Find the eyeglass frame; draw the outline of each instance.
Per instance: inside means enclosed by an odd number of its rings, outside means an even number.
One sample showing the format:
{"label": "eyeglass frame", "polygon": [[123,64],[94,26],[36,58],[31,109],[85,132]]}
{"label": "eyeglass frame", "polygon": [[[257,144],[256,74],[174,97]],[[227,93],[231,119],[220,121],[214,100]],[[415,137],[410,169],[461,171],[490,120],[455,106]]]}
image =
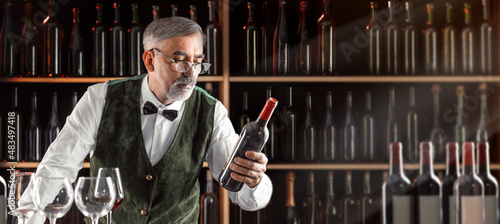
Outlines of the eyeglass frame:
{"label": "eyeglass frame", "polygon": [[[198,65],[202,66],[207,66],[207,68],[205,72],[202,71],[203,67],[200,69],[200,73],[198,74],[203,74],[207,73],[210,68],[211,64],[207,62],[198,63],[194,63],[184,60],[180,60],[174,59],[170,57],[158,49],[156,48],[151,48],[151,49],[147,51],[156,51],[160,53],[177,65],[179,63],[186,63],[189,65],[189,69],[188,69],[184,71],[180,71],[176,65],[176,71],[179,72],[187,72],[194,66]],[[203,60],[206,61],[205,57]]]}

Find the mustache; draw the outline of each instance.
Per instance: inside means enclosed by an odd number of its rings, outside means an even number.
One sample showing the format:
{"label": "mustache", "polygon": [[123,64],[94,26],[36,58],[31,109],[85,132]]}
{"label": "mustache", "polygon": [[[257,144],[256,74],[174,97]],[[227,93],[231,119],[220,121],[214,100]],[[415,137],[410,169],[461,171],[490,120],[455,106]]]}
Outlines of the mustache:
{"label": "mustache", "polygon": [[196,79],[192,78],[194,77],[184,77],[179,79],[175,81],[174,85],[186,84],[190,84],[195,85],[196,83]]}

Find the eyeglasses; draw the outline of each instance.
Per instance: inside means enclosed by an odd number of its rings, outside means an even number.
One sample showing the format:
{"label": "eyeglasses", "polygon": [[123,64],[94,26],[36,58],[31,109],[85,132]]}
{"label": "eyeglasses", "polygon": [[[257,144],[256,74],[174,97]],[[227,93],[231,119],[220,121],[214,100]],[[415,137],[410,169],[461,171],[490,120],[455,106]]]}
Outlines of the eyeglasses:
{"label": "eyeglasses", "polygon": [[183,60],[179,60],[173,59],[162,52],[158,49],[157,48],[153,48],[148,51],[153,51],[155,50],[163,55],[168,59],[172,61],[175,65],[175,71],[183,73],[189,71],[193,66],[195,72],[199,74],[205,74],[209,69],[211,65],[211,64],[206,62],[200,63],[192,63],[188,61]]}

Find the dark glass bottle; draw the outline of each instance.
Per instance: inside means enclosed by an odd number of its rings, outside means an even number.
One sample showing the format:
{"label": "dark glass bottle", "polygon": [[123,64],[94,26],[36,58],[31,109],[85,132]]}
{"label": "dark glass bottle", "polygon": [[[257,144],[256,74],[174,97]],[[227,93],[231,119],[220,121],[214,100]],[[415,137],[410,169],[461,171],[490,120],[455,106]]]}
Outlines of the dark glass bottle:
{"label": "dark glass bottle", "polygon": [[281,151],[285,162],[296,162],[297,158],[296,159],[297,135],[297,121],[298,121],[297,117],[296,110],[293,104],[293,88],[289,86],[287,93],[287,103],[283,110],[283,121],[284,131],[282,131],[281,144]]}
{"label": "dark glass bottle", "polygon": [[366,94],[365,111],[366,109],[365,113],[363,117],[363,160],[366,161],[372,161],[376,158],[375,151],[375,123],[373,115],[372,117],[371,106],[371,92],[367,90]]}
{"label": "dark glass bottle", "polygon": [[18,75],[18,55],[19,51],[18,44],[18,36],[14,32],[13,22],[12,17],[12,0],[6,0],[5,3],[3,23],[2,28],[0,32],[0,48],[1,53],[0,58],[0,71],[4,77],[12,77]]}
{"label": "dark glass bottle", "polygon": [[25,15],[26,19],[24,25],[21,37],[21,75],[29,77],[36,77],[40,75],[40,60],[40,52],[39,31],[38,27],[34,25],[33,20],[33,4],[29,1],[27,1],[25,7],[26,7],[26,11]]}
{"label": "dark glass bottle", "polygon": [[159,5],[152,5],[152,9],[153,19],[154,21],[159,19],[161,18],[160,15],[160,9]]}
{"label": "dark glass bottle", "polygon": [[23,127],[22,123],[23,117],[20,111],[18,101],[18,88],[13,86],[11,98],[12,96],[11,107],[7,111],[5,121],[5,147],[6,153],[5,157],[8,162],[17,162],[21,161],[22,157],[21,153],[23,150],[22,127]]}
{"label": "dark glass bottle", "polygon": [[345,193],[341,200],[341,210],[342,218],[341,223],[344,224],[353,224],[358,223],[359,217],[359,202],[355,195],[353,194],[352,187],[352,180],[351,171],[349,170],[347,171],[346,172]]}
{"label": "dark glass bottle", "polygon": [[439,95],[441,91],[439,84],[434,84],[431,91],[433,95],[433,125],[430,136],[430,140],[433,144],[433,148],[435,149],[434,155],[435,154],[437,162],[445,162],[446,155],[445,148],[445,132],[441,125],[440,106],[439,99]]}
{"label": "dark glass bottle", "polygon": [[259,29],[254,21],[254,2],[248,2],[248,18],[247,22],[243,28],[244,34],[244,41],[245,47],[244,45],[245,52],[244,56],[246,72],[246,75],[258,75],[258,64],[259,59],[260,39]]}
{"label": "dark glass bottle", "polygon": [[132,18],[131,27],[129,31],[129,39],[128,37],[129,45],[129,59],[130,65],[129,69],[130,71],[130,75],[135,76],[144,74],[144,67],[142,58],[143,52],[143,44],[142,46],[144,29],[142,25],[139,20],[139,15],[138,4],[131,4],[132,8]]}
{"label": "dark glass bottle", "polygon": [[493,26],[490,17],[490,12],[489,8],[490,4],[490,0],[482,0],[483,8],[483,21],[480,27],[480,37],[481,55],[480,60],[481,58],[481,74],[493,74],[493,70],[494,64],[493,66],[494,52],[493,54],[494,49],[493,45],[494,41],[494,35]]}
{"label": "dark glass bottle", "polygon": [[395,22],[396,17],[395,8],[397,7],[396,4],[402,4],[397,1],[389,0],[388,3],[389,15],[389,19],[388,23],[386,27],[386,49],[387,59],[386,57],[387,63],[387,71],[388,75],[398,75],[400,66],[399,62],[400,58],[399,51],[400,47],[400,29],[396,21]]}
{"label": "dark glass bottle", "polygon": [[49,0],[49,16],[44,20],[43,25],[43,38],[44,44],[42,44],[43,48],[43,57],[42,57],[44,61],[43,66],[43,72],[46,76],[51,77],[56,77],[62,75],[62,55],[63,33],[63,29],[61,24],[56,16],[57,11],[55,9],[56,5],[55,0]]}
{"label": "dark glass bottle", "polygon": [[27,133],[26,138],[26,153],[25,159],[28,161],[40,161],[42,158],[42,153],[43,149],[42,140],[43,136],[41,127],[39,123],[37,107],[37,92],[33,92],[31,98],[31,117],[26,130]]}
{"label": "dark glass bottle", "polygon": [[326,198],[324,204],[324,208],[322,209],[321,218],[321,223],[324,224],[336,224],[340,223],[340,212],[338,203],[334,196],[334,194],[333,171],[328,171],[327,178],[327,187]]}
{"label": "dark glass bottle", "polygon": [[[457,99],[457,111],[456,122],[454,127],[455,141],[456,142],[461,146],[466,141],[467,131],[464,114],[464,106],[463,102],[465,95],[464,90],[465,92],[465,87],[462,85],[458,85],[456,89]],[[459,152],[461,152],[463,148],[459,148]]]}
{"label": "dark glass bottle", "polygon": [[446,174],[443,180],[442,185],[442,199],[441,204],[442,202],[443,218],[443,223],[451,224],[456,223],[455,206],[453,194],[453,187],[454,183],[460,175],[459,169],[458,148],[458,144],[454,142],[448,142],[446,148]]}
{"label": "dark glass bottle", "polygon": [[420,173],[413,183],[412,187],[413,205],[413,219],[416,224],[441,223],[442,222],[441,211],[441,198],[442,194],[441,183],[438,177],[434,174],[432,150],[433,151],[431,142],[420,142]]}
{"label": "dark glass bottle", "polygon": [[112,66],[112,76],[126,76],[125,60],[126,56],[125,43],[125,30],[121,22],[121,4],[115,1],[114,6],[114,21],[113,25],[111,29],[111,40],[112,54],[111,56],[113,61]]}
{"label": "dark glass bottle", "polygon": [[72,99],[71,97],[72,101],[72,110],[75,108],[78,102],[78,94],[75,90],[72,94]]}
{"label": "dark glass bottle", "polygon": [[413,5],[412,1],[406,1],[405,4],[406,13],[407,15],[405,20],[405,24],[402,30],[403,31],[404,45],[404,71],[406,75],[415,75],[417,68],[417,50],[418,38],[417,40],[418,34],[417,29],[413,21]]}
{"label": "dark glass bottle", "polygon": [[457,31],[452,19],[453,13],[453,3],[449,1],[445,3],[446,7],[446,26],[442,29],[443,33],[443,70],[444,74],[456,74],[457,66],[457,52],[458,54],[457,47]]}
{"label": "dark glass bottle", "polygon": [[484,210],[485,218],[485,224],[499,223],[499,216],[498,193],[498,182],[495,177],[491,174],[490,169],[489,146],[489,142],[477,142],[477,175],[482,181],[484,185],[484,204],[485,212]]}
{"label": "dark glass bottle", "polygon": [[294,195],[294,191],[295,173],[292,171],[287,171],[286,174],[286,185],[287,189],[286,206],[286,224],[300,224],[300,218],[296,210],[295,205]]}
{"label": "dark glass bottle", "polygon": [[314,115],[312,107],[312,97],[311,92],[307,92],[306,97],[306,114],[304,122],[302,126],[302,148],[303,158],[305,162],[314,162],[317,158],[317,140],[318,130],[314,122],[313,117]]}
{"label": "dark glass bottle", "polygon": [[247,91],[243,91],[242,96],[242,109],[239,121],[238,131],[241,132],[246,124],[250,122],[251,121],[250,116],[248,112],[248,93]]}
{"label": "dark glass bottle", "polygon": [[307,15],[308,5],[307,1],[300,1],[300,14],[299,25],[297,33],[298,41],[298,45],[296,57],[297,59],[297,73],[304,75],[309,75],[315,73],[313,64],[316,60],[315,61],[312,57],[316,54],[312,52],[315,48],[312,39],[313,33],[310,32],[309,27],[307,20],[308,16]]}
{"label": "dark glass bottle", "polygon": [[462,65],[463,71],[462,69],[463,74],[474,74],[474,56],[475,58],[474,51],[474,38],[475,34],[471,19],[471,7],[470,3],[464,3],[464,7],[465,25],[461,32],[462,58]]}
{"label": "dark glass bottle", "polygon": [[356,160],[358,155],[356,151],[357,145],[357,133],[352,106],[352,93],[349,91],[346,98],[346,116],[344,125],[342,133],[342,145],[343,159],[346,161],[352,161]]}
{"label": "dark glass bottle", "polygon": [[[263,151],[266,155],[269,161],[271,162],[277,160],[277,158],[278,142],[277,144],[278,138],[277,121],[276,117],[271,117],[271,118],[268,123],[269,136],[268,140],[265,145]],[[266,98],[268,98],[272,97],[272,90],[270,86],[268,86],[266,90]]]}
{"label": "dark glass bottle", "polygon": [[189,5],[189,11],[190,19],[195,22],[197,23],[198,21],[197,13],[197,9],[196,5]]}
{"label": "dark glass bottle", "polygon": [[289,70],[290,65],[289,63],[291,58],[290,45],[288,37],[288,25],[286,13],[286,0],[280,0],[280,6],[277,24],[274,34],[273,47],[273,72],[274,76],[282,76],[289,75],[290,71]]}
{"label": "dark glass bottle", "polygon": [[303,203],[303,207],[304,215],[303,214],[304,222],[302,223],[313,224],[319,224],[320,222],[321,202],[319,198],[319,195],[315,192],[314,177],[314,172],[310,171],[308,173],[307,189],[307,193],[304,199]]}
{"label": "dark glass bottle", "polygon": [[336,70],[335,64],[336,34],[336,27],[335,22],[333,18],[330,13],[331,0],[323,0],[323,13],[318,20],[318,37],[319,63],[318,68],[320,73],[328,75],[334,74]]}
{"label": "dark glass bottle", "polygon": [[200,224],[219,224],[219,206],[218,199],[217,195],[213,191],[213,181],[211,171],[207,169],[206,172],[206,186],[205,191],[201,197],[200,202],[200,209],[201,207],[200,216]]}
{"label": "dark glass bottle", "polygon": [[411,86],[409,89],[409,110],[407,114],[406,147],[406,152],[408,157],[411,162],[417,162],[419,159],[419,143],[418,132],[419,134],[418,127],[418,115],[415,109],[415,87]]}
{"label": "dark glass bottle", "polygon": [[455,215],[457,224],[476,223],[484,223],[484,195],[485,197],[483,181],[476,174],[475,170],[474,147],[474,143],[470,142],[464,142],[462,146],[463,150],[462,175],[454,182],[454,193],[455,203],[457,206]]}
{"label": "dark glass bottle", "polygon": [[438,54],[437,47],[438,35],[437,28],[434,26],[433,19],[434,4],[428,2],[427,6],[427,12],[428,16],[427,25],[424,31],[423,30],[424,35],[425,51],[425,62],[426,74],[431,75],[436,75],[438,71]]}
{"label": "dark glass bottle", "polygon": [[489,137],[487,125],[487,99],[486,101],[487,95],[487,86],[485,83],[481,83],[480,88],[480,117],[478,126],[476,134],[476,142],[488,142],[488,137]]}
{"label": "dark glass bottle", "polygon": [[363,190],[363,194],[360,199],[360,206],[361,224],[376,224],[380,223],[380,208],[379,199],[372,193],[370,181],[370,171],[366,169],[364,175]]}
{"label": "dark glass bottle", "polygon": [[109,68],[109,64],[108,60],[109,56],[108,31],[105,26],[103,22],[103,11],[102,4],[96,4],[97,15],[97,19],[95,25],[92,29],[93,41],[93,57],[92,62],[93,76],[97,76],[100,77],[104,76],[108,76]]}
{"label": "dark glass bottle", "polygon": [[329,162],[334,161],[337,157],[337,144],[336,131],[333,118],[333,111],[332,92],[328,90],[326,100],[326,112],[325,116],[324,125],[322,128],[321,138],[322,142],[322,157],[324,161]]}
{"label": "dark glass bottle", "polygon": [[52,142],[55,140],[61,129],[61,127],[58,116],[57,96],[57,92],[53,92],[52,95],[52,105],[48,123],[47,127],[45,131],[45,139],[44,144],[45,142],[45,148],[42,156],[42,158],[45,153]]}
{"label": "dark glass bottle", "polygon": [[171,7],[171,16],[173,17],[178,16],[178,5],[174,4],[172,4]]}
{"label": "dark glass bottle", "polygon": [[220,174],[219,182],[226,190],[237,192],[243,187],[243,183],[235,180],[231,177],[231,173],[235,172],[228,167],[233,163],[235,158],[239,157],[245,159],[249,159],[244,155],[248,151],[255,151],[260,152],[263,148],[264,145],[267,140],[269,135],[267,127],[267,124],[278,102],[275,98],[269,98],[256,121],[251,122],[245,125],[235,146],[226,164]]}
{"label": "dark glass bottle", "polygon": [[368,62],[369,74],[374,75],[380,75],[381,71],[381,63],[382,45],[381,47],[382,42],[382,38],[381,36],[383,28],[377,20],[376,21],[377,15],[376,16],[378,6],[377,2],[371,2],[371,17],[370,22],[367,27],[367,31],[369,39]]}
{"label": "dark glass bottle", "polygon": [[[385,144],[385,148],[390,149],[391,142],[399,142],[400,140],[400,133],[395,106],[395,88],[391,87],[389,91],[389,102],[388,113],[388,117],[386,125],[386,130],[385,137],[386,135]],[[390,153],[390,150],[386,155],[389,157]]]}
{"label": "dark glass bottle", "polygon": [[206,47],[207,57],[208,62],[212,64],[207,74],[210,75],[221,75],[222,71],[222,49],[221,34],[222,30],[219,24],[216,20],[217,12],[217,1],[213,0],[208,0],[209,14],[209,21],[205,29],[205,31],[207,38],[207,43]]}
{"label": "dark glass bottle", "polygon": [[274,28],[270,22],[270,18],[273,16],[269,9],[267,0],[265,0],[263,3],[264,22],[261,27],[261,36],[262,56],[260,68],[262,72],[262,75],[273,75],[273,42]]}
{"label": "dark glass bottle", "polygon": [[390,150],[391,154],[390,158],[389,175],[383,184],[382,189],[382,199],[383,219],[383,223],[387,224],[400,223],[411,223],[411,184],[409,179],[405,175],[403,170],[402,149],[401,143],[397,142],[393,142],[390,146]]}
{"label": "dark glass bottle", "polygon": [[80,33],[80,8],[73,8],[73,28],[68,49],[69,49],[68,56],[68,71],[69,75],[74,76],[85,76],[85,52],[83,44],[83,39]]}

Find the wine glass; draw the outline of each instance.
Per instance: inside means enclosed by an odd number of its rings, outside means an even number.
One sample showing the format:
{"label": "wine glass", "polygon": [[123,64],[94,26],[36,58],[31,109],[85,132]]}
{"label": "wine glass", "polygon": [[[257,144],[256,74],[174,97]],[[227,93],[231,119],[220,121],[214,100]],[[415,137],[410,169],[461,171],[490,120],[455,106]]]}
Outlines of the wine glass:
{"label": "wine glass", "polygon": [[80,177],[75,188],[75,203],[78,209],[82,212],[84,216],[91,218],[93,224],[98,224],[98,219],[104,216],[111,210],[115,203],[116,194],[114,185],[112,181],[111,177]]}
{"label": "wine glass", "polygon": [[34,179],[34,172],[20,172],[15,174],[14,183],[9,187],[11,187],[10,191],[10,195],[14,194],[14,200],[12,201],[8,200],[8,206],[10,210],[14,216],[17,216],[18,222],[20,224],[25,224],[27,219],[34,215],[37,210],[33,204],[31,196],[31,192],[29,190],[32,186],[31,180]]}
{"label": "wine glass", "polygon": [[35,180],[33,192],[33,201],[39,212],[40,212],[50,220],[50,224],[55,224],[57,219],[65,215],[70,209],[74,199],[74,195],[73,188],[68,178],[62,177],[37,177]]}
{"label": "wine glass", "polygon": [[118,207],[123,201],[124,197],[124,193],[122,185],[121,177],[119,168],[115,167],[116,168],[99,168],[97,177],[111,177],[115,186],[116,194],[115,204],[111,210],[107,215],[107,224],[111,224],[112,222],[112,211]]}

